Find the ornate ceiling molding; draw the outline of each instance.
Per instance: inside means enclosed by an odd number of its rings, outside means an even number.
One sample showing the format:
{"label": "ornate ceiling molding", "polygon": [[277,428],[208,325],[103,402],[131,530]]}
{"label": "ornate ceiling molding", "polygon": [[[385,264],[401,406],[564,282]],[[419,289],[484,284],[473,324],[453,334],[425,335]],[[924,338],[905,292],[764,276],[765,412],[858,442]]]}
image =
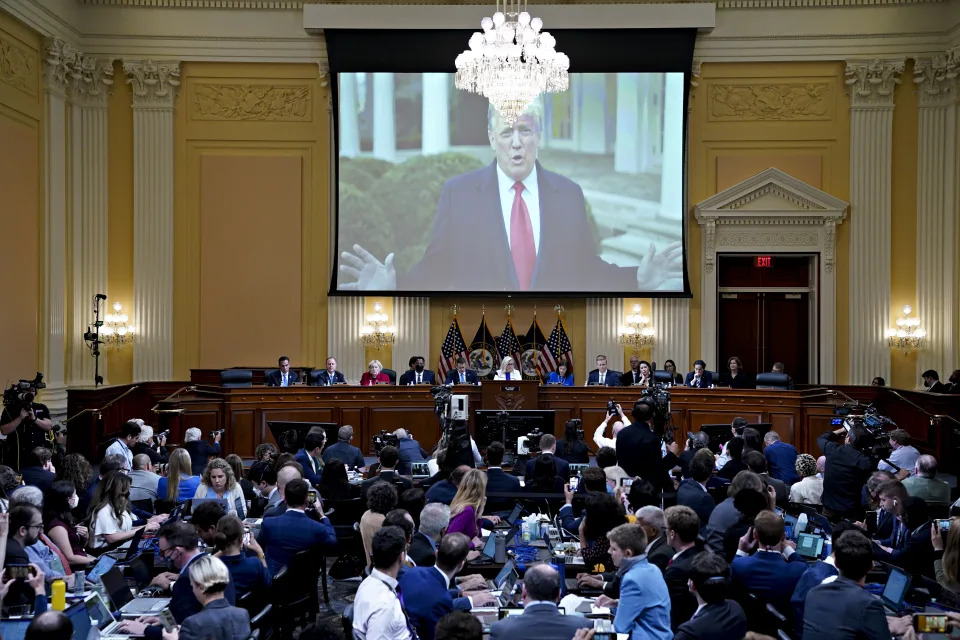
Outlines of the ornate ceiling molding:
{"label": "ornate ceiling molding", "polygon": [[[328,4],[339,5],[354,4],[377,5],[440,5],[459,6],[464,3],[447,0],[398,0],[391,3],[380,0],[315,1],[307,0],[76,0],[83,5],[159,8],[189,8],[255,10],[299,10],[309,4]],[[927,4],[940,3],[945,0],[714,0],[718,9],[791,8],[860,7]],[[645,4],[682,4],[698,0],[552,0],[549,4],[560,5],[620,4],[626,5]]]}
{"label": "ornate ceiling molding", "polygon": [[853,61],[847,62],[845,73],[846,77],[845,84],[849,87],[853,107],[893,107],[893,97],[895,85],[901,83],[897,76],[903,71],[905,64],[905,59],[895,59],[885,60],[876,59],[865,61]]}

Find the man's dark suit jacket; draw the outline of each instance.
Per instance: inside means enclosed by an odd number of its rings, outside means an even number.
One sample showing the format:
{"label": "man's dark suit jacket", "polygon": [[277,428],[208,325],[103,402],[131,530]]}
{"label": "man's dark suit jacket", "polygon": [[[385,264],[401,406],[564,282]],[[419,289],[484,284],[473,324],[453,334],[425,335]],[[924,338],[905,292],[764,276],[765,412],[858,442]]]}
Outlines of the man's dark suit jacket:
{"label": "man's dark suit jacket", "polygon": [[436,551],[425,535],[418,531],[414,533],[410,546],[408,550],[408,554],[418,567],[431,567],[435,564],[436,558]]}
{"label": "man's dark suit jacket", "polygon": [[23,467],[20,471],[21,476],[24,484],[30,486],[35,486],[43,491],[47,491],[56,478],[55,474],[44,469],[38,466],[31,466],[29,467]]}
{"label": "man's dark suit jacket", "polygon": [[[416,382],[416,372],[413,370],[408,370],[401,375],[397,383],[399,385],[408,385]],[[422,381],[421,384],[428,384],[432,385],[435,384],[435,373],[431,370],[424,369],[421,377]]]}
{"label": "man's dark suit jacket", "polygon": [[803,558],[797,553],[793,553],[788,561],[779,553],[764,551],[758,551],[749,557],[736,556],[731,565],[731,573],[734,586],[757,596],[764,602],[772,604],[779,612],[791,619],[793,615],[790,600],[797,584],[808,566]]}
{"label": "man's dark suit jacket", "polygon": [[687,506],[693,509],[697,514],[700,520],[701,530],[705,529],[711,514],[716,505],[711,495],[692,478],[687,478],[682,481],[677,490],[677,504]]}
{"label": "man's dark suit jacket", "polygon": [[398,446],[399,460],[397,466],[397,472],[401,475],[412,475],[412,467],[411,463],[415,461],[426,461],[429,457],[429,453],[423,449],[418,441],[409,436],[398,441]]}
{"label": "man's dark suit jacket", "polygon": [[[554,461],[557,468],[557,477],[562,478],[569,478],[569,463],[561,458],[556,457],[554,454],[547,452],[539,454],[542,456],[550,456]],[[536,458],[535,458],[528,461],[525,467],[525,482],[528,483],[533,479],[533,476]]]}
{"label": "man's dark suit jacket", "polygon": [[[398,290],[460,290],[467,281],[474,289],[492,291],[517,291],[519,285],[504,225],[495,162],[486,167],[452,178],[444,184],[438,205],[432,236],[422,260],[406,274],[398,274]],[[581,188],[569,179],[545,169],[537,162],[537,174],[541,225],[539,251],[530,284],[530,290],[568,291],[597,289],[598,284],[610,291],[637,291],[637,267],[617,267],[601,259],[590,239],[592,235]],[[477,270],[476,259],[463,255],[462,238],[483,238],[483,269]]]}
{"label": "man's dark suit jacket", "polygon": [[[932,579],[935,577],[933,564],[934,560],[929,523],[925,523],[909,531],[904,531],[901,536],[901,548],[895,548],[889,553],[875,546],[874,554],[875,558],[902,568],[903,570],[915,575],[924,575]],[[888,546],[892,540],[886,540],[884,546]]]}
{"label": "man's dark suit jacket", "polygon": [[861,488],[865,485],[875,466],[871,458],[851,445],[838,442],[830,431],[818,437],[817,444],[826,457],[823,490],[821,501],[824,508],[836,513],[846,513],[859,509]]}
{"label": "man's dark suit jacket", "polygon": [[[704,371],[704,372],[700,379],[698,387],[701,388],[709,388],[714,382],[712,377],[712,373],[708,371]],[[688,372],[685,377],[684,382],[684,386],[691,387],[695,376],[695,372]]]}
{"label": "man's dark suit jacket", "polygon": [[399,475],[394,471],[381,471],[378,475],[364,480],[361,485],[361,494],[365,500],[370,487],[377,482],[381,482],[385,481],[393,484],[399,496],[404,491],[413,487],[412,481]]}
{"label": "man's dark suit jacket", "polygon": [[718,603],[708,604],[694,617],[677,628],[674,640],[740,640],[746,635],[747,629],[746,616],[741,606],[733,600],[725,600]]}
{"label": "man's dark suit jacket", "polygon": [[[445,379],[445,384],[460,384],[460,375],[458,370],[454,369],[447,372]],[[467,384],[475,384],[479,381],[475,371],[467,369],[464,374],[465,375]]]}
{"label": "man's dark suit jacket", "polygon": [[211,443],[203,439],[184,443],[183,448],[190,454],[191,462],[192,474],[202,476],[204,472],[210,457],[213,456],[217,457],[221,455],[221,444],[216,442]]}
{"label": "man's dark suit jacket", "polygon": [[794,624],[799,636],[802,632],[806,598],[811,590],[822,583],[825,578],[838,575],[836,567],[823,561],[817,561],[814,565],[809,567],[801,576],[791,597],[791,603],[794,614]]}
{"label": "man's dark suit jacket", "polygon": [[445,504],[449,506],[456,494],[458,488],[448,479],[443,479],[433,484],[428,490],[425,496],[428,503],[433,502],[437,502]]}
{"label": "man's dark suit jacket", "polygon": [[692,563],[694,558],[704,550],[701,546],[696,545],[687,549],[669,563],[664,572],[664,578],[667,585],[671,601],[671,627],[675,632],[679,625],[689,620],[698,606],[695,596],[689,591],[688,583],[692,570]]}
{"label": "man's dark suit jacket", "polygon": [[[183,624],[186,619],[201,612],[202,608],[193,591],[189,578],[189,571],[182,571],[173,585],[169,609],[178,624]],[[163,627],[159,625],[151,625],[146,627],[144,634],[148,640],[161,640]],[[235,586],[231,577],[224,594],[224,600],[228,606],[233,606],[236,602]],[[206,555],[201,553],[194,558]]]}
{"label": "man's dark suit jacket", "polygon": [[880,639],[891,638],[884,609],[879,598],[863,589],[855,582],[847,578],[839,577],[834,581],[814,587],[807,596],[803,624],[803,640],[859,640],[863,638]]}
{"label": "man's dark suit jacket", "polygon": [[317,487],[321,481],[322,475],[322,468],[318,471],[314,469],[313,459],[305,449],[301,448],[295,455],[295,459],[303,468],[304,479],[312,486]]}
{"label": "man's dark suit jacket", "polygon": [[333,459],[337,459],[341,461],[349,467],[359,468],[365,466],[364,458],[360,449],[346,442],[339,441],[326,448],[321,456],[325,464]]}
{"label": "man's dark suit jacket", "polygon": [[561,615],[556,607],[546,604],[537,604],[526,607],[522,615],[508,617],[493,624],[490,630],[490,640],[517,640],[523,638],[535,638],[539,640],[570,640],[579,628],[593,628],[593,621],[580,616],[570,615]]}
{"label": "man's dark suit jacket", "polygon": [[282,568],[288,565],[295,553],[321,545],[332,550],[337,544],[336,534],[328,519],[324,517],[320,522],[316,522],[303,513],[296,511],[287,511],[281,515],[263,519],[257,541],[265,550],[267,565],[271,575],[275,575]]}
{"label": "man's dark suit jacket", "polygon": [[339,371],[335,371],[331,380],[329,372],[325,369],[316,374],[316,385],[321,386],[327,386],[331,384],[345,383],[345,376]]}
{"label": "man's dark suit jacket", "polygon": [[185,640],[235,640],[249,637],[251,632],[250,625],[250,614],[244,609],[232,606],[224,599],[218,599],[207,604],[202,610],[183,621],[180,630],[180,636]]}
{"label": "man's dark suit jacket", "polygon": [[[487,471],[487,493],[506,493],[510,492],[514,493],[522,491],[519,478],[513,475],[505,473],[501,468],[494,468]],[[513,503],[510,499],[493,498],[488,500],[485,510],[491,513],[502,511],[513,510]]]}
{"label": "man's dark suit jacket", "polygon": [[624,428],[618,433],[616,447],[618,463],[630,476],[643,478],[651,482],[656,488],[673,487],[668,475],[669,469],[676,465],[677,459],[676,455],[668,452],[666,456],[661,457],[661,439],[649,427],[646,423],[636,422]]}
{"label": "man's dark suit jacket", "polygon": [[945,385],[940,381],[936,381],[932,386],[928,388],[928,392],[937,393],[948,393],[948,389],[946,385]]}
{"label": "man's dark suit jacket", "polygon": [[[265,384],[268,386],[281,386],[282,375],[278,368],[277,370],[270,371],[265,377]],[[291,369],[288,373],[288,386],[298,382],[299,382],[299,374]]]}
{"label": "man's dark suit jacket", "polygon": [[439,619],[464,605],[469,609],[469,599],[459,599],[459,607],[451,595],[440,572],[435,567],[421,567],[407,568],[398,578],[399,585],[403,592],[406,610],[417,630],[419,638],[423,640],[433,640],[436,625]]}
{"label": "man's dark suit jacket", "polygon": [[[608,369],[605,374],[604,382],[604,386],[608,386],[612,387],[621,385],[621,373],[618,371]],[[587,385],[599,385],[599,369],[595,369],[589,372],[587,380]]]}

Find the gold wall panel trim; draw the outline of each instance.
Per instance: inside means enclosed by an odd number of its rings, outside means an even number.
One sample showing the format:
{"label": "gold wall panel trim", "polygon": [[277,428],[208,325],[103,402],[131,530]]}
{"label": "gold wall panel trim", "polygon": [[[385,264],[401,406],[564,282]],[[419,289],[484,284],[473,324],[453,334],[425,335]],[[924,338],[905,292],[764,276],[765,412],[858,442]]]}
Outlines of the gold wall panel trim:
{"label": "gold wall panel trim", "polygon": [[753,121],[815,121],[830,120],[832,108],[831,84],[827,82],[810,83],[714,84],[709,85],[709,104],[708,117],[711,122],[736,121],[740,122]]}
{"label": "gold wall panel trim", "polygon": [[9,34],[0,30],[0,82],[19,90],[33,97],[37,97],[38,93],[39,73],[39,56],[38,52],[12,38]]}
{"label": "gold wall panel trim", "polygon": [[309,86],[285,86],[268,84],[191,84],[189,100],[191,121],[258,121],[281,122],[310,122],[312,118],[312,93]]}

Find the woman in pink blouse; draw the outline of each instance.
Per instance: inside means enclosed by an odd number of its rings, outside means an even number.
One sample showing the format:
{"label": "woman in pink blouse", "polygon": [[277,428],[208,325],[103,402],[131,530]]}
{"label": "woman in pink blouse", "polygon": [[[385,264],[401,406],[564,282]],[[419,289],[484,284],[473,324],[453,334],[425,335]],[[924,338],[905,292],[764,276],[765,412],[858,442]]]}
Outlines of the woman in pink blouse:
{"label": "woman in pink blouse", "polygon": [[[478,548],[482,546],[483,542],[480,536],[481,527],[479,523],[486,503],[486,495],[487,476],[483,471],[476,469],[471,469],[461,479],[457,492],[451,503],[451,519],[447,530],[447,534],[457,532],[462,533],[471,539],[471,548]],[[484,518],[494,524],[498,523],[500,519],[495,516],[487,516]]]}
{"label": "woman in pink blouse", "polygon": [[388,375],[382,372],[382,363],[378,360],[372,360],[368,366],[368,371],[363,374],[360,381],[361,386],[371,386],[377,384],[391,384]]}

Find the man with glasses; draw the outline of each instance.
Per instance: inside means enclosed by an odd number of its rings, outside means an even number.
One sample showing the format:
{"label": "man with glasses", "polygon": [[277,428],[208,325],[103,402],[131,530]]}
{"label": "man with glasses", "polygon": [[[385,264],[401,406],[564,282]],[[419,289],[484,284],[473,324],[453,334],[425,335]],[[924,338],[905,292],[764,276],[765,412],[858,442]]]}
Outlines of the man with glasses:
{"label": "man with glasses", "polygon": [[0,530],[3,524],[8,524],[5,558],[4,565],[7,569],[5,579],[11,579],[11,565],[28,565],[32,568],[29,577],[22,581],[18,580],[11,585],[4,599],[4,606],[19,605],[27,605],[31,602],[35,602],[35,614],[46,609],[46,596],[43,573],[37,565],[31,564],[25,548],[38,541],[43,528],[42,513],[35,507],[28,504],[18,504],[10,509],[8,523],[0,523]]}
{"label": "man with glasses", "polygon": [[[188,575],[188,568],[195,559],[205,554],[198,549],[198,540],[196,528],[192,525],[181,521],[176,521],[164,526],[158,533],[158,546],[159,554],[168,565],[176,569],[177,573],[168,572],[161,574],[154,578],[151,584],[172,590],[172,597],[169,608],[177,623],[181,624],[188,617],[201,611],[202,607],[194,594]],[[144,616],[135,621],[128,621],[123,624],[122,630],[129,635],[143,635],[149,640],[161,640],[163,628],[156,616]],[[235,605],[235,588],[231,577],[224,594],[225,598],[231,606]]]}

